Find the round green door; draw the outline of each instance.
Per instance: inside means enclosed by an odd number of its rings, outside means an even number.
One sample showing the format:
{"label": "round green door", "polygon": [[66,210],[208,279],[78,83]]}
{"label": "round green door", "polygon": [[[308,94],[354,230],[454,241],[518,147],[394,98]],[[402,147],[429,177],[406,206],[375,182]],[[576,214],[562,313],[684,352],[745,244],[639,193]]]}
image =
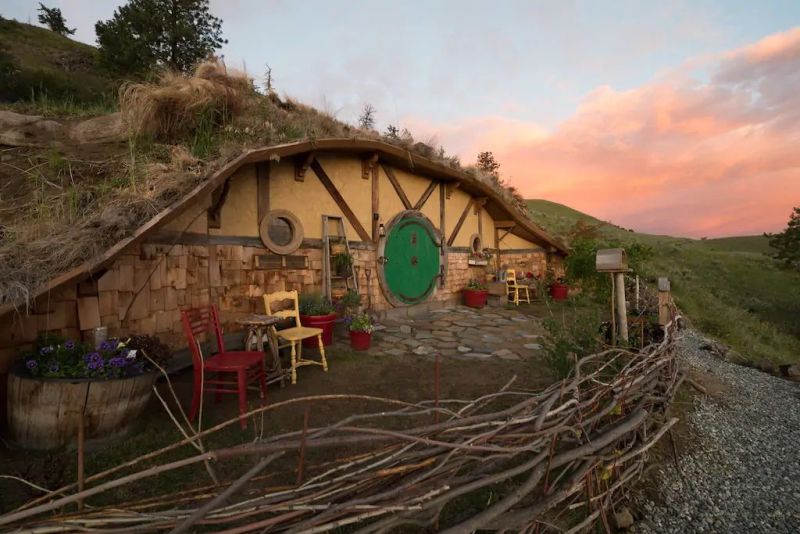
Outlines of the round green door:
{"label": "round green door", "polygon": [[383,252],[383,267],[385,283],[393,298],[403,304],[414,304],[425,300],[435,289],[440,272],[440,250],[436,236],[429,222],[420,216],[403,217],[389,228]]}

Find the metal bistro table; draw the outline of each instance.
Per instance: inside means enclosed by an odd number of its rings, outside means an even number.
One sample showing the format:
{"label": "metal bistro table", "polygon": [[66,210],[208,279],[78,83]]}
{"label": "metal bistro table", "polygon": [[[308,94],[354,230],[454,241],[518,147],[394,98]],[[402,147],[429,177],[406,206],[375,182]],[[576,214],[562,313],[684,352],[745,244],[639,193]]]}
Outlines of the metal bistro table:
{"label": "metal bistro table", "polygon": [[252,350],[254,345],[258,351],[266,353],[264,346],[264,337],[266,336],[269,346],[269,350],[272,355],[272,366],[267,368],[267,384],[280,381],[281,388],[285,386],[284,381],[287,376],[288,371],[284,371],[280,359],[279,352],[276,341],[270,333],[270,328],[284,319],[275,316],[260,314],[253,314],[237,320],[236,323],[247,327],[248,332],[245,338],[245,350]]}

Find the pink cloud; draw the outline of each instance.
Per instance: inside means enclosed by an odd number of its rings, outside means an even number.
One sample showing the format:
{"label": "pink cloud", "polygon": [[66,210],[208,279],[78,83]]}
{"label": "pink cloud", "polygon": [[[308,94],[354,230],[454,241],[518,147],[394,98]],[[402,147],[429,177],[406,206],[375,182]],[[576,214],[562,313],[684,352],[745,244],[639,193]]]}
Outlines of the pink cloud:
{"label": "pink cloud", "polygon": [[711,77],[702,83],[685,74],[685,64],[641,87],[622,92],[603,85],[587,95],[573,116],[549,133],[534,124],[497,117],[478,118],[437,128],[419,121],[408,121],[425,131],[437,131],[440,141],[470,162],[479,150],[492,150],[501,162],[503,175],[528,197],[548,198],[637,230],[697,237],[731,235],[778,230],[785,225],[793,205],[800,205],[800,27],[704,61]]}

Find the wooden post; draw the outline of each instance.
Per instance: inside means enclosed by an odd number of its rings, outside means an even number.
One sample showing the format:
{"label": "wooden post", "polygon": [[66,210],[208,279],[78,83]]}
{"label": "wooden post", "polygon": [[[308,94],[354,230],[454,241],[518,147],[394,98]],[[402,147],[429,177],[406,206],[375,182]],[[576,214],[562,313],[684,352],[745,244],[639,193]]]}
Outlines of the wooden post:
{"label": "wooden post", "polygon": [[435,424],[438,424],[440,419],[439,408],[440,386],[440,354],[438,351],[435,356],[434,384],[435,406],[436,409],[435,414]]}
{"label": "wooden post", "polygon": [[620,343],[624,343],[627,344],[628,336],[627,313],[624,280],[624,273],[622,272],[615,273],[616,306],[618,326],[618,336]]}
{"label": "wooden post", "polygon": [[[77,458],[77,477],[78,493],[82,492],[84,488],[84,453],[85,431],[85,426],[84,415],[79,416],[78,429]],[[84,504],[83,499],[78,499],[78,510],[83,512]]]}
{"label": "wooden post", "polygon": [[615,282],[614,273],[609,273],[610,277],[611,287],[611,328],[612,346],[616,346],[617,334],[616,320],[615,295]]}
{"label": "wooden post", "polygon": [[658,278],[658,313],[659,317],[658,321],[660,326],[665,327],[670,320],[670,312],[669,305],[671,298],[671,285],[669,280],[665,277]]}
{"label": "wooden post", "polygon": [[640,305],[640,283],[638,273],[635,278],[635,308],[638,313],[641,310]]}

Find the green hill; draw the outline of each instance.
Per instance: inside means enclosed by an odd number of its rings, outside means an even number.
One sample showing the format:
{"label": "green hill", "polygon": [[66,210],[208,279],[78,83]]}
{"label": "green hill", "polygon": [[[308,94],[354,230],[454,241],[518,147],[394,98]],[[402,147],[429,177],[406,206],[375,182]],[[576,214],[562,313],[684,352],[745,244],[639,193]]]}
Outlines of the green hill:
{"label": "green hill", "polygon": [[601,240],[617,241],[624,245],[635,241],[653,247],[654,256],[648,263],[646,277],[666,276],[670,278],[676,302],[695,326],[705,333],[731,345],[746,360],[782,363],[800,360],[800,273],[784,270],[765,254],[770,250],[767,238],[760,236],[748,236],[701,240],[635,233],[559,204],[542,200],[529,200],[528,204],[535,221],[553,234],[568,239],[577,222],[595,226]]}
{"label": "green hill", "polygon": [[115,93],[119,82],[98,63],[98,52],[94,47],[73,40],[46,29],[0,17],[0,101],[34,105],[36,111],[47,111],[48,102],[59,105],[66,112],[70,112],[69,104],[78,109],[89,106],[99,107],[102,112],[115,100]]}

